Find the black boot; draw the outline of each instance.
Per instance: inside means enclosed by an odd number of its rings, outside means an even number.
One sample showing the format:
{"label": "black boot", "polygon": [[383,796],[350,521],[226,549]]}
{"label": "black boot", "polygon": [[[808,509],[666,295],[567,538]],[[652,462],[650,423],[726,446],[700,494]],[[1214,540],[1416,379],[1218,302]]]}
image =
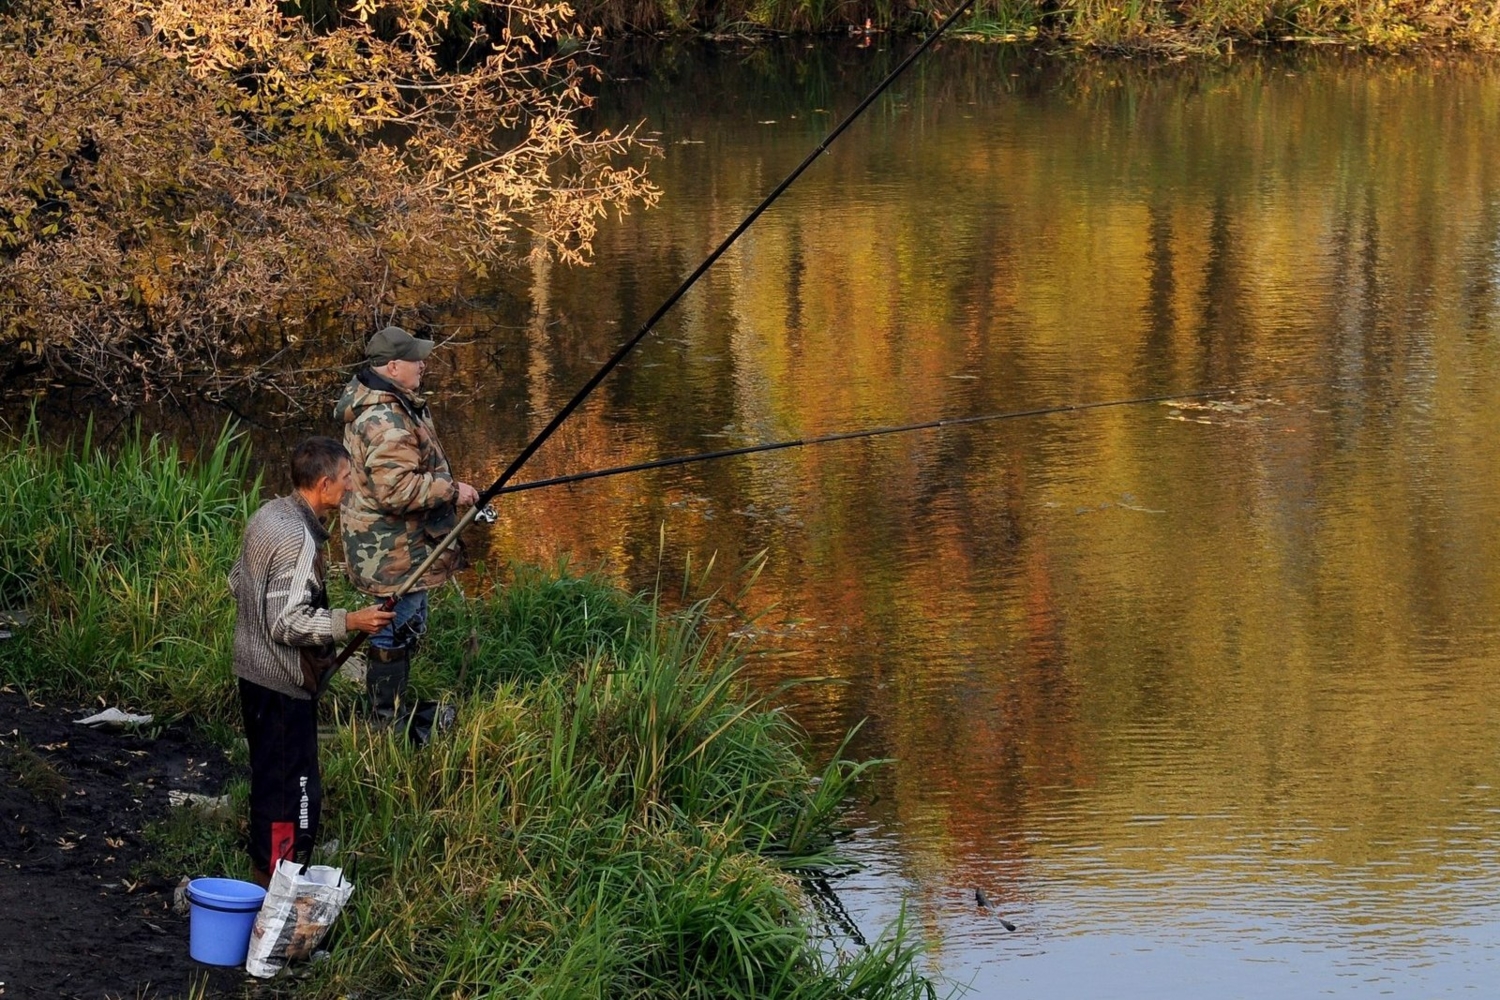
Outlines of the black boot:
{"label": "black boot", "polygon": [[372,714],[377,721],[388,723],[395,719],[405,699],[409,675],[410,654],[408,648],[385,649],[372,646],[367,659],[366,688]]}

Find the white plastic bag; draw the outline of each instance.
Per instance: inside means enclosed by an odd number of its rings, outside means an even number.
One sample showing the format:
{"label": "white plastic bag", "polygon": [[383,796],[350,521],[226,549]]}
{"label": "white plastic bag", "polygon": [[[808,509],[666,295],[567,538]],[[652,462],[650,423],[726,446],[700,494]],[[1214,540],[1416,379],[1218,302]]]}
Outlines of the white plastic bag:
{"label": "white plastic bag", "polygon": [[288,960],[309,958],[351,896],[354,886],[343,879],[342,869],[328,866],[308,866],[305,871],[295,862],[284,860],[278,864],[270,882],[265,899],[252,928],[245,968],[252,975],[263,978],[274,976]]}

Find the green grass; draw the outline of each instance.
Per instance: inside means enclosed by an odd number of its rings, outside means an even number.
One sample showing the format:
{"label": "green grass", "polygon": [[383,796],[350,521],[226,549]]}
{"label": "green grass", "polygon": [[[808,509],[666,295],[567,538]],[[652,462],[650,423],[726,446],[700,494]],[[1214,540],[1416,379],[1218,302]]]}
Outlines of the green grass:
{"label": "green grass", "polygon": [[[326,797],[322,840],[340,843],[327,861],[345,866],[358,886],[328,962],[313,965],[294,991],[307,997],[912,998],[935,995],[918,968],[916,938],[900,922],[867,948],[831,947],[817,935],[818,918],[798,876],[837,870],[838,818],[869,764],[843,758],[811,771],[799,729],[740,682],[742,652],[708,621],[706,601],[668,614],[656,599],[625,593],[601,575],[514,567],[506,584],[467,598],[450,587],[438,594],[414,686],[459,704],[459,725],[421,750],[362,722],[351,686],[337,686],[324,715],[342,720],[322,750]],[[229,431],[195,462],[159,440],[134,440],[107,454],[84,441],[58,451],[40,447],[34,430],[0,446],[0,599],[33,612],[20,638],[0,644],[0,681],[37,695],[104,696],[141,710],[195,718],[206,732],[233,745],[238,724],[228,646],[233,614],[225,580],[245,521],[258,502],[259,483],[246,484],[248,459]],[[246,874],[241,845],[245,788],[240,780],[230,788],[236,816],[212,821],[180,809],[153,828],[151,875]]]}
{"label": "green grass", "polygon": [[225,575],[237,552],[240,530],[254,507],[258,483],[246,484],[249,458],[226,427],[211,450],[188,463],[174,444],[137,435],[111,453],[93,447],[90,431],[77,445],[55,450],[40,445],[34,423],[20,439],[0,444],[0,607],[29,609],[32,623],[0,647],[0,677],[24,691],[43,691],[130,705],[155,705],[175,714],[229,718],[233,691],[226,683],[233,609],[226,599]]}
{"label": "green grass", "polygon": [[810,934],[810,909],[791,870],[833,865],[831,834],[843,805],[865,766],[837,760],[816,776],[808,773],[790,720],[746,697],[737,681],[738,657],[711,640],[699,607],[537,682],[511,681],[465,699],[459,728],[419,753],[356,723],[342,729],[325,768],[335,835],[356,859],[360,884],[344,932],[364,945],[339,957],[313,989],[313,995],[377,994],[444,996],[750,997],[929,996],[931,987],[912,971],[912,945],[903,931],[849,960],[825,957]]}
{"label": "green grass", "polygon": [[552,676],[595,651],[624,648],[653,622],[653,609],[597,574],[573,575],[565,562],[548,572],[533,566],[513,566],[504,600],[442,600],[436,603],[430,620],[434,635],[463,637],[461,642],[428,643],[424,651],[427,668],[446,690],[461,684],[483,689],[503,679],[537,679]]}

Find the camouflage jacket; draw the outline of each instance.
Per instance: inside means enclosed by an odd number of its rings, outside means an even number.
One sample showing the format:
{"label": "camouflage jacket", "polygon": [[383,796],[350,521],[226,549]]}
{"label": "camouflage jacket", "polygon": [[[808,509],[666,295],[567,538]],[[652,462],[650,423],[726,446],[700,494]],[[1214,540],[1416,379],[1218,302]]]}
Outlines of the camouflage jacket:
{"label": "camouflage jacket", "polygon": [[[455,502],[457,493],[448,460],[437,439],[429,410],[422,398],[410,395],[365,367],[349,382],[333,414],[344,425],[344,442],[352,457],[353,487],[344,498],[339,518],[349,577],[356,589],[374,596],[389,596],[428,556],[434,547],[456,524]],[[460,542],[453,544],[412,589],[433,589],[445,582],[466,563]]]}

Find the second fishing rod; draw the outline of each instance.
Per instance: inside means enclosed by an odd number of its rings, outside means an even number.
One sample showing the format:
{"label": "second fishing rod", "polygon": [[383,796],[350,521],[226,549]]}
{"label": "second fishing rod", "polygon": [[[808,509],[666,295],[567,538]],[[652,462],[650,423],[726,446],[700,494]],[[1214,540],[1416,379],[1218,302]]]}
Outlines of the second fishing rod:
{"label": "second fishing rod", "polygon": [[[389,609],[414,588],[415,584],[473,522],[478,514],[509,482],[534,454],[650,332],[665,315],[754,222],[794,183],[863,112],[972,6],[975,0],[961,0],[958,6],[862,100],[825,137],[735,228],[663,302],[630,339],[624,342],[527,445],[466,512],[451,531],[436,545],[426,558],[383,603]],[[317,690],[322,693],[336,668],[348,659],[367,637],[357,632],[337,657],[335,668],[326,672]]]}
{"label": "second fishing rod", "polygon": [[1026,409],[947,417],[901,425],[888,425],[835,432],[816,436],[767,442],[663,458],[506,485],[496,493],[502,495],[575,484],[597,479],[777,451],[931,430],[1155,403],[1164,403],[1261,393],[1307,382],[1281,382],[1255,386],[1199,388],[1188,391],[1035,407]]}

